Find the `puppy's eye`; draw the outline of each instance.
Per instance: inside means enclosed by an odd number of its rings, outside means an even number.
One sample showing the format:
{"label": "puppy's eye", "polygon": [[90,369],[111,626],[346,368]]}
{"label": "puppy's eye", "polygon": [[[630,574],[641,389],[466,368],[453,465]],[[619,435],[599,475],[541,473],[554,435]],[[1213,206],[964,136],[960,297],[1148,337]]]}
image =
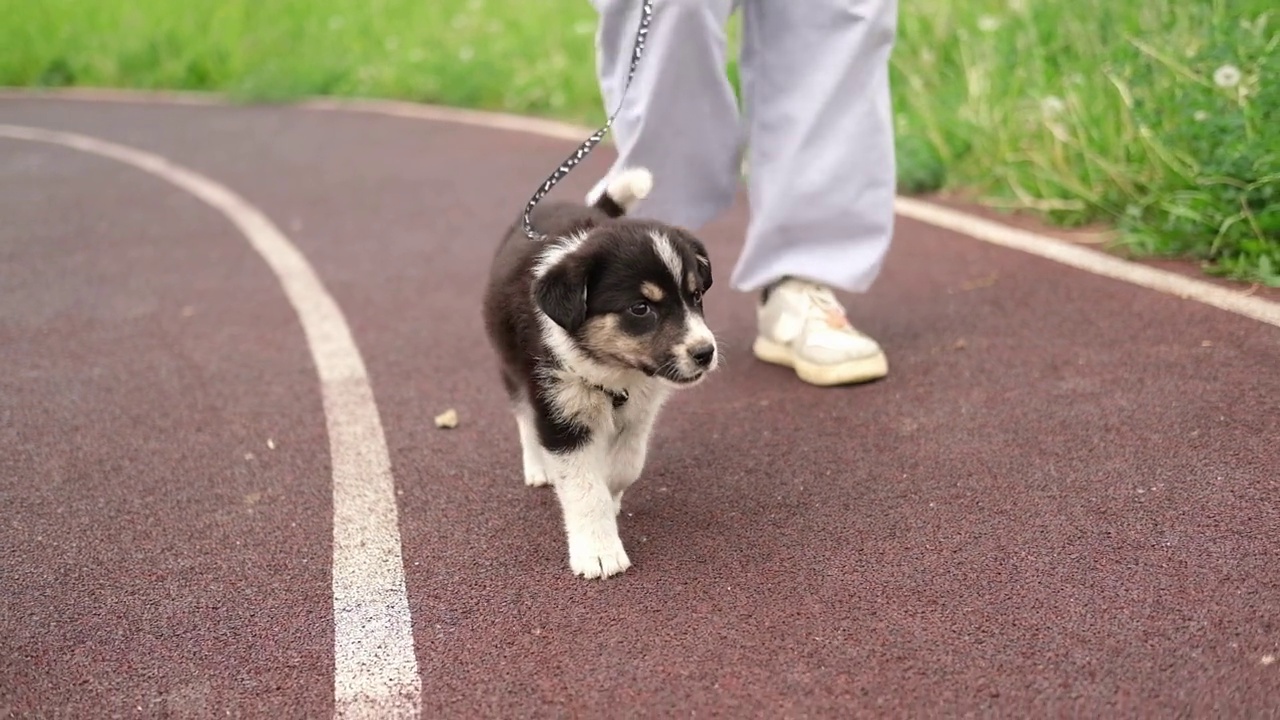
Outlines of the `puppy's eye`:
{"label": "puppy's eye", "polygon": [[693,296],[692,294],[693,302],[697,305],[701,305],[703,301],[703,295],[702,291],[694,291]]}
{"label": "puppy's eye", "polygon": [[651,306],[646,302],[639,302],[632,305],[629,310],[632,314],[638,317],[643,317],[647,315],[651,312]]}

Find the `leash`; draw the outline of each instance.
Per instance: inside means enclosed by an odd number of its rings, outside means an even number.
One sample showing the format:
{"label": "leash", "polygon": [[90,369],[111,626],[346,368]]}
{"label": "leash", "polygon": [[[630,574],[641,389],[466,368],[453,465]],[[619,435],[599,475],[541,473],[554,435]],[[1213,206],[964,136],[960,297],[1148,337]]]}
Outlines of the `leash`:
{"label": "leash", "polygon": [[618,107],[608,119],[605,125],[580,145],[544,182],[527,203],[523,211],[522,228],[528,238],[537,241],[546,237],[534,230],[531,223],[531,213],[536,206],[551,190],[563,178],[598,145],[610,128],[617,116],[621,112],[624,100],[644,49],[652,14],[653,0],[643,0],[640,23],[637,32],[628,75],[619,102]]}

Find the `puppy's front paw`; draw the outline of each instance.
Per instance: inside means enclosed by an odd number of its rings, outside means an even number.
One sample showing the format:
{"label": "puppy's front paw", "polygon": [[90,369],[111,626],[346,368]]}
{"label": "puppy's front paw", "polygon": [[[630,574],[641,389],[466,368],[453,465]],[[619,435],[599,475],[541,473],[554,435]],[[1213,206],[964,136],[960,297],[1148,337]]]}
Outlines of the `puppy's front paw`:
{"label": "puppy's front paw", "polygon": [[546,470],[542,457],[536,448],[525,447],[523,458],[523,467],[525,484],[530,487],[543,487],[551,484],[550,475]]}
{"label": "puppy's front paw", "polygon": [[525,484],[530,487],[542,487],[551,485],[550,480],[546,472],[540,467],[532,468],[526,467],[524,471]]}
{"label": "puppy's front paw", "polygon": [[610,577],[624,572],[631,567],[631,563],[620,540],[616,537],[608,541],[589,541],[571,542],[569,548],[571,568],[575,574],[589,579]]}

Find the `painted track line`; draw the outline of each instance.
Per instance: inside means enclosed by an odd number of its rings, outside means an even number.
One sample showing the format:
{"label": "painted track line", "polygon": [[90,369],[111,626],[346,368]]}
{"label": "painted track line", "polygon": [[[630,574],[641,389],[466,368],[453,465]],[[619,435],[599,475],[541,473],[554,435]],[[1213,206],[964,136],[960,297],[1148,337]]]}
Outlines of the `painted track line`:
{"label": "painted track line", "polygon": [[264,214],[224,186],[157,155],[83,135],[24,126],[0,125],[0,137],[59,145],[123,162],[178,186],[219,211],[239,229],[277,277],[300,320],[319,377],[330,446],[333,490],[333,553],[332,586],[334,622],[335,717],[417,718],[421,702],[421,681],[415,653],[401,551],[394,483],[384,434],[364,363],[341,310],[300,251]]}
{"label": "painted track line", "polygon": [[[1280,303],[1165,270],[1126,260],[1107,253],[989,220],[924,200],[899,195],[895,199],[895,211],[900,216],[957,233],[984,242],[1020,251],[1091,273],[1181,298],[1195,301],[1275,326],[1280,328]],[[577,142],[595,132],[594,128],[556,121],[494,112],[470,110],[386,100],[349,100],[334,98],[316,98],[297,103],[298,107],[315,110],[356,112],[449,123],[507,131],[516,131],[554,139]]]}
{"label": "painted track line", "polygon": [[[895,199],[895,209],[898,215],[985,242],[1045,258],[1076,269],[1211,306],[1280,328],[1280,303],[1172,272],[1137,263],[1044,235],[1012,227],[920,199],[900,196]],[[450,123],[527,134],[577,143],[596,129],[560,121],[489,111],[473,110],[382,99],[315,97],[292,104],[301,109],[350,112]],[[228,103],[213,93],[93,88],[40,89],[0,87],[0,99],[46,99],[91,102],[142,103],[213,107],[228,107]]]}
{"label": "painted track line", "polygon": [[1176,273],[1128,261],[1102,252],[988,220],[932,203],[911,198],[899,197],[896,201],[896,208],[899,215],[987,242],[1041,257],[1078,269],[1179,297],[1196,301],[1275,326],[1280,328],[1280,303],[1275,302]]}

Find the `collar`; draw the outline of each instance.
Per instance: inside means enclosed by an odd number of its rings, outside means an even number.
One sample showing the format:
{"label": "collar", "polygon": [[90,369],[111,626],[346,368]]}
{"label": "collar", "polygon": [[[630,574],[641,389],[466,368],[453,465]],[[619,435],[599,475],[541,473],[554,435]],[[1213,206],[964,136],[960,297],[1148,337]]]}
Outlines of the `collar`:
{"label": "collar", "polygon": [[[613,408],[616,409],[623,407],[629,400],[629,392],[624,389],[617,390],[609,388],[601,384],[593,382],[581,374],[573,373],[574,377],[582,382],[587,386],[593,389],[603,393],[609,397]],[[563,371],[564,365],[557,363],[550,367],[554,367],[557,371]]]}
{"label": "collar", "polygon": [[604,393],[611,398],[613,409],[621,408],[629,399],[629,395],[626,390],[613,390],[597,384],[591,386]]}

